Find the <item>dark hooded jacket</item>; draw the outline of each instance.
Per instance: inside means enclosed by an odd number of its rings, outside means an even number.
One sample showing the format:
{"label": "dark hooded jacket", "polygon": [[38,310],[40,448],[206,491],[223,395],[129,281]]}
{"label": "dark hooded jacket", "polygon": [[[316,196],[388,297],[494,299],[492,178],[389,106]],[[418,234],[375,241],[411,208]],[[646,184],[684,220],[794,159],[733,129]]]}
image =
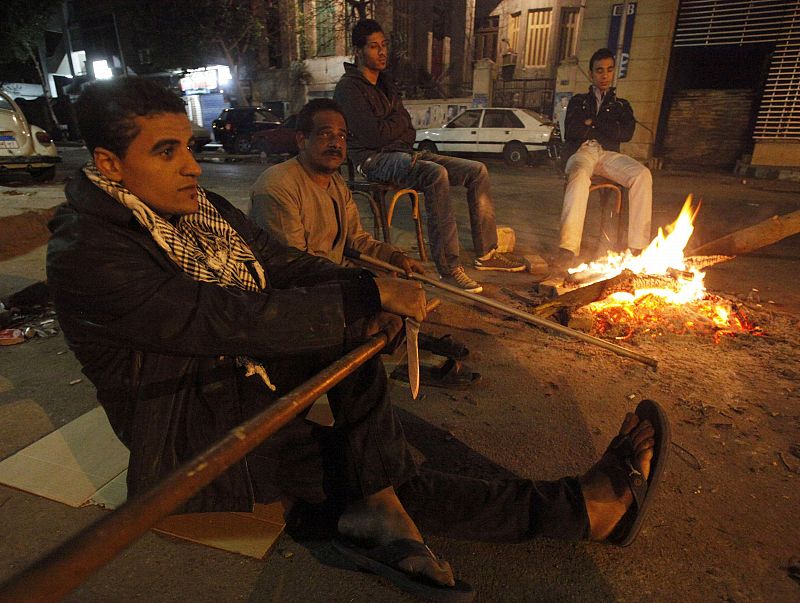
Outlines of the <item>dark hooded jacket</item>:
{"label": "dark hooded jacket", "polygon": [[[563,155],[564,162],[574,154],[583,142],[594,139],[598,141],[604,150],[620,152],[620,143],[631,140],[636,124],[631,105],[625,99],[617,98],[614,88],[609,89],[603,98],[598,112],[597,101],[591,86],[587,94],[577,94],[572,97],[568,105],[565,120],[565,143]],[[593,121],[588,127],[585,123],[589,118]]]}
{"label": "dark hooded jacket", "polygon": [[[91,381],[117,435],[131,452],[128,475],[129,496],[143,491],[225,435],[243,420],[243,393],[241,369],[236,367],[234,357],[244,354],[261,360],[269,374],[270,359],[307,354],[337,356],[362,340],[366,319],[380,310],[380,297],[371,275],[365,271],[341,268],[327,260],[281,245],[220,196],[208,192],[209,200],[247,243],[267,274],[268,290],[252,292],[191,280],[158,246],[127,209],[91,183],[82,172],[66,186],[67,203],[59,208],[50,224],[52,234],[47,253],[47,274],[61,327],[70,346]],[[253,490],[245,459],[228,470],[185,506],[186,511],[251,510]]]}
{"label": "dark hooded jacket", "polygon": [[348,156],[356,167],[362,165],[366,159],[379,152],[394,151],[412,152],[416,134],[411,118],[394,86],[386,72],[381,72],[375,85],[367,80],[356,65],[349,63],[344,63],[345,73],[335,87],[334,100],[343,108],[349,133],[348,140]]}

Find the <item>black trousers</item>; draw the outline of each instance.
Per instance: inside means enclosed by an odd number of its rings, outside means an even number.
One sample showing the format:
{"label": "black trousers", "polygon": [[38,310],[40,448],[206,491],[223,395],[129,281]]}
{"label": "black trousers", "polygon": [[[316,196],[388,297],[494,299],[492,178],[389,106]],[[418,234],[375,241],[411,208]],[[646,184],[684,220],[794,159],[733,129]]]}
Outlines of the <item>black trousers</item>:
{"label": "black trousers", "polygon": [[[247,459],[257,501],[265,502],[279,495],[314,504],[326,501],[341,510],[349,502],[361,499],[389,486],[394,487],[402,503],[420,529],[426,532],[473,540],[516,542],[535,536],[576,540],[587,537],[589,524],[581,488],[576,478],[565,478],[555,481],[535,481],[519,478],[483,480],[418,467],[412,458],[402,428],[389,399],[386,373],[380,357],[374,357],[329,392],[328,398],[335,420],[333,428],[322,427],[298,417],[252,452]],[[254,412],[316,373],[327,364],[327,359],[303,357],[268,363],[267,368],[271,380],[278,388],[278,392],[265,397],[264,389],[252,379],[244,379],[242,384],[248,412]]]}

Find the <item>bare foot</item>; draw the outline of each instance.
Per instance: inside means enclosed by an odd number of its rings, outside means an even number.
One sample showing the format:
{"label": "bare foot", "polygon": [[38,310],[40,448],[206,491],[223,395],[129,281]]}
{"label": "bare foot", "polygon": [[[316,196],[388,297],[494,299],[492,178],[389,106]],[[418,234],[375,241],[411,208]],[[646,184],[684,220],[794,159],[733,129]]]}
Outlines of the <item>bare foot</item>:
{"label": "bare foot", "polygon": [[[623,516],[633,501],[633,495],[628,487],[615,489],[609,476],[603,471],[604,462],[602,458],[585,474],[580,479],[590,524],[590,539],[597,541],[605,540]],[[627,413],[619,433],[623,435],[630,434],[635,454],[635,469],[641,472],[644,480],[649,477],[655,439],[655,432],[649,421],[641,421],[634,413]]]}
{"label": "bare foot", "polygon": [[[399,501],[393,488],[388,487],[358,502],[350,505],[340,517],[337,530],[344,536],[372,543],[377,546],[384,545],[399,539],[409,539],[420,542],[424,542],[418,529]],[[423,575],[441,585],[454,586],[455,580],[451,567],[447,561],[428,556],[410,556],[398,562],[398,567],[406,573]]]}

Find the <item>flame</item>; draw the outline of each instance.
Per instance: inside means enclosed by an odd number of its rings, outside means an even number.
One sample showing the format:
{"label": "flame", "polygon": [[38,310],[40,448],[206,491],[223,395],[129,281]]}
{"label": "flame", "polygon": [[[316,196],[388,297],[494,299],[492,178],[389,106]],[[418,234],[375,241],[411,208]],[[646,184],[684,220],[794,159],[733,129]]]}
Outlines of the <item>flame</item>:
{"label": "flame", "polygon": [[692,208],[692,195],[688,195],[686,200],[676,221],[663,229],[659,228],[658,234],[646,249],[635,257],[629,250],[622,253],[609,252],[606,258],[577,266],[567,271],[584,285],[614,277],[626,269],[640,275],[668,275],[670,271],[682,273],[677,278],[681,285],[678,292],[659,289],[657,293],[651,290],[643,290],[638,296],[649,294],[661,295],[669,299],[674,299],[674,303],[684,303],[696,299],[701,299],[705,291],[703,283],[704,273],[692,268],[687,270],[683,252],[694,230],[693,222],[699,210],[700,204]]}
{"label": "flame", "polygon": [[[609,252],[606,258],[583,264],[568,270],[574,279],[584,285],[612,278],[627,269],[643,278],[637,280],[644,282],[661,280],[646,277],[667,277],[660,282],[668,282],[670,286],[637,288],[633,293],[619,292],[586,306],[598,319],[596,329],[602,333],[616,331],[616,339],[628,339],[637,330],[656,333],[660,319],[669,314],[671,323],[665,330],[680,332],[691,330],[714,331],[716,342],[722,336],[744,331],[760,334],[760,330],[751,323],[738,307],[707,293],[704,283],[705,273],[687,264],[684,251],[694,231],[693,224],[700,207],[699,202],[695,208],[689,194],[675,222],[660,230],[649,246],[636,256],[629,251],[622,253]],[[665,307],[690,307],[695,317],[685,316],[686,312],[666,312]]]}

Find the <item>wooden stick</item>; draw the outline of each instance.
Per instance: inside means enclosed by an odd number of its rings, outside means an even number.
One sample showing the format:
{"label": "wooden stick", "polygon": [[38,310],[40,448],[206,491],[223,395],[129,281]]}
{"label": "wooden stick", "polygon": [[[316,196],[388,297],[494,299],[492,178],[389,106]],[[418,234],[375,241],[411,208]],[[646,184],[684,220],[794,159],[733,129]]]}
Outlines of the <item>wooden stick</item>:
{"label": "wooden stick", "polygon": [[345,256],[359,260],[376,267],[403,275],[408,279],[420,281],[435,287],[452,293],[483,305],[488,306],[540,327],[575,338],[651,366],[656,371],[658,362],[652,358],[582,332],[571,329],[560,324],[522,311],[487,297],[471,293],[423,275],[415,273],[405,273],[398,267],[349,248],[345,250]]}
{"label": "wooden stick", "polygon": [[733,256],[745,254],[777,242],[800,232],[800,209],[791,213],[779,216],[775,216],[752,226],[734,232],[689,251],[686,255],[698,256],[717,255]]}

